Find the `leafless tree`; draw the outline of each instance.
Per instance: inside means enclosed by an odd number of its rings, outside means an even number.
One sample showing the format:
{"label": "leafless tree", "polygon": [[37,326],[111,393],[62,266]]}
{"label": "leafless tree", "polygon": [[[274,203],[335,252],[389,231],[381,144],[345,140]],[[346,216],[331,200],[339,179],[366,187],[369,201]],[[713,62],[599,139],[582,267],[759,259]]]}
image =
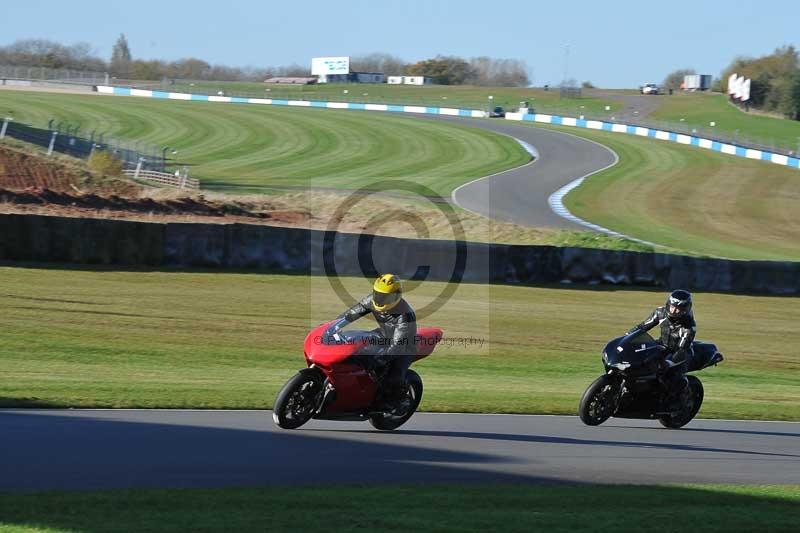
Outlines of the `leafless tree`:
{"label": "leafless tree", "polygon": [[407,64],[399,57],[384,53],[373,53],[351,58],[350,65],[351,71],[362,72],[381,72],[388,76],[397,75],[402,75]]}

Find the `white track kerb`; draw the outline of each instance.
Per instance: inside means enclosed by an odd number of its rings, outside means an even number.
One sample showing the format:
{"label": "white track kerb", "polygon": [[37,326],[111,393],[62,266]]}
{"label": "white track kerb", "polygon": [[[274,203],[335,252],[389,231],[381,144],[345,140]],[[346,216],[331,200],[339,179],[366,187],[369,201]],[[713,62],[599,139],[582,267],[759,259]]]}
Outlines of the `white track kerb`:
{"label": "white track kerb", "polygon": [[[698,147],[734,156],[763,161],[800,169],[800,159],[780,154],[747,148],[717,141],[673,132],[630,125],[554,115],[529,113],[506,113],[505,120],[524,121],[581,128],[633,135]],[[419,106],[363,103],[251,98],[230,96],[215,96],[147,90],[124,87],[98,86],[98,93],[175,100],[246,104],[274,105],[303,107],[444,115],[477,118],[487,118],[487,112],[480,110]],[[581,219],[569,212],[563,204],[563,198],[572,190],[581,185],[584,179],[615,164],[619,157],[612,150],[615,158],[614,163],[571,182],[551,195],[548,202],[552,210],[562,217],[596,231],[652,245],[653,243],[629,237]],[[518,140],[528,152],[536,157],[536,149]]]}
{"label": "white track kerb", "polygon": [[[581,139],[595,144],[610,152],[614,156],[614,161],[605,167],[598,169],[571,182],[554,192],[548,199],[548,203],[552,211],[561,217],[593,230],[599,232],[616,237],[620,237],[654,247],[659,245],[620,233],[587,221],[576,216],[569,211],[564,204],[563,201],[567,194],[581,185],[586,178],[603,171],[616,165],[619,161],[619,156],[614,150],[602,144],[592,140],[581,137]],[[563,132],[559,132],[566,135],[572,135]]]}

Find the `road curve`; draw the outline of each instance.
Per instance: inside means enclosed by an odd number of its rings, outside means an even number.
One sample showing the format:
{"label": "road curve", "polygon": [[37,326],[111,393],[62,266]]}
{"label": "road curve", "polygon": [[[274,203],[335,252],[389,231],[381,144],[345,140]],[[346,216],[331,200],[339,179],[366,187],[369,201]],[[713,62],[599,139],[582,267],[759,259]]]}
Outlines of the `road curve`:
{"label": "road curve", "polygon": [[437,120],[447,120],[511,136],[535,147],[539,156],[533,163],[470,182],[453,191],[453,200],[459,206],[497,220],[535,227],[552,227],[584,231],[590,228],[569,220],[555,213],[548,203],[549,197],[561,188],[575,180],[615,164],[618,159],[613,151],[597,143],[569,134],[498,120],[474,119],[461,119],[453,117],[436,117]]}
{"label": "road curve", "polygon": [[338,483],[499,482],[547,483],[570,482],[613,483],[747,483],[770,484],[795,483],[800,479],[800,423],[695,420],[684,430],[665,430],[654,421],[612,420],[599,427],[585,427],[576,417],[550,416],[441,414],[419,413],[399,431],[382,433],[372,429],[367,423],[315,421],[296,431],[280,430],[273,425],[270,411],[90,410],[0,410],[4,449],[0,457],[0,490],[93,489],[132,487],[208,487]]}

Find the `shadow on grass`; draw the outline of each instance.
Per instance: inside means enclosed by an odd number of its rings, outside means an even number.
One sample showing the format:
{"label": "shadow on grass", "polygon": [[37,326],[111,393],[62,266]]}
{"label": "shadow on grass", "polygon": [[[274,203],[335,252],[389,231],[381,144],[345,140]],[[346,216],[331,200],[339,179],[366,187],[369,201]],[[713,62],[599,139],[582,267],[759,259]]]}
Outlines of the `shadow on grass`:
{"label": "shadow on grass", "polygon": [[477,484],[468,485],[418,485],[357,487],[332,485],[314,487],[231,489],[149,490],[72,493],[0,494],[0,524],[27,530],[80,531],[90,533],[105,531],[338,531],[533,531],[564,532],[585,531],[700,532],[723,531],[796,531],[800,493],[799,488],[743,488],[703,486],[612,486],[594,485],[550,486]]}
{"label": "shadow on grass", "polygon": [[54,298],[39,297],[35,297],[11,294],[0,294],[0,297],[20,300],[37,302],[58,303],[88,305],[99,306],[108,305],[110,304],[96,302],[85,300],[74,300]]}
{"label": "shadow on grass", "polygon": [[26,398],[10,397],[6,397],[0,396],[0,408],[43,408],[54,409],[67,408],[68,406],[63,404],[40,399],[33,397]]}
{"label": "shadow on grass", "polygon": [[[140,273],[212,274],[264,275],[279,275],[305,277],[325,277],[319,274],[300,269],[284,269],[221,267],[200,267],[129,265],[87,264],[33,261],[11,261],[0,258],[0,267],[20,268],[65,271]],[[569,291],[616,292],[651,292],[662,295],[666,288],[656,285],[633,285],[586,283],[553,283],[543,282],[539,283],[494,281],[484,282],[463,280],[459,283],[466,285],[475,285],[518,286],[547,289],[557,289]],[[797,300],[797,294],[787,294],[783,293],[711,290],[702,292],[740,296],[783,298]],[[372,281],[374,276],[364,274],[363,278]],[[360,277],[353,275],[341,276],[344,277]],[[6,295],[12,298],[16,295]]]}
{"label": "shadow on grass", "polygon": [[209,267],[154,266],[140,265],[94,264],[29,261],[18,261],[0,260],[0,267],[20,268],[61,271],[106,272],[135,273],[218,274],[237,274],[252,275],[256,274],[269,275],[303,276],[308,278],[309,272],[300,270],[292,270],[247,268]]}
{"label": "shadow on grass", "polygon": [[[312,274],[305,270],[285,270],[279,269],[215,267],[148,266],[144,265],[122,265],[88,264],[49,262],[0,260],[0,267],[21,268],[61,271],[138,273],[211,274],[265,275],[309,277],[325,277],[319,274]],[[560,289],[570,291],[615,292],[619,291],[628,292],[651,292],[660,294],[664,293],[665,288],[657,286],[634,286],[569,283],[507,283],[499,281],[483,282],[461,281],[464,285],[489,285],[506,286],[511,285],[549,289]],[[373,275],[363,275],[364,279],[373,280]],[[776,296],[797,297],[790,295],[771,295]],[[359,277],[347,275],[342,277]],[[13,298],[17,295],[6,295]],[[725,292],[724,294],[737,294]]]}

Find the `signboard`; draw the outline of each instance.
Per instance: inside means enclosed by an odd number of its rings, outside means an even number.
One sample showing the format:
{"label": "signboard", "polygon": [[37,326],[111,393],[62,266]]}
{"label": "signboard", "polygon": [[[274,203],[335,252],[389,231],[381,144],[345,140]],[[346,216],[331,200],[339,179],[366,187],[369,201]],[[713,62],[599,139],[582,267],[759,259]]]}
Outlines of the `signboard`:
{"label": "signboard", "polygon": [[742,86],[741,97],[740,97],[742,101],[748,101],[750,98],[751,79],[746,79],[743,84]]}
{"label": "signboard", "polygon": [[738,76],[734,84],[734,89],[733,96],[737,99],[741,99],[742,95],[742,91],[744,83],[744,76]]}
{"label": "signboard", "polygon": [[349,74],[349,64],[350,58],[346,56],[340,57],[322,57],[312,58],[312,64],[311,71],[312,75],[317,75],[321,76],[337,74]]}
{"label": "signboard", "polygon": [[735,90],[735,84],[738,77],[736,73],[733,73],[729,76],[728,81],[728,94],[734,94]]}

